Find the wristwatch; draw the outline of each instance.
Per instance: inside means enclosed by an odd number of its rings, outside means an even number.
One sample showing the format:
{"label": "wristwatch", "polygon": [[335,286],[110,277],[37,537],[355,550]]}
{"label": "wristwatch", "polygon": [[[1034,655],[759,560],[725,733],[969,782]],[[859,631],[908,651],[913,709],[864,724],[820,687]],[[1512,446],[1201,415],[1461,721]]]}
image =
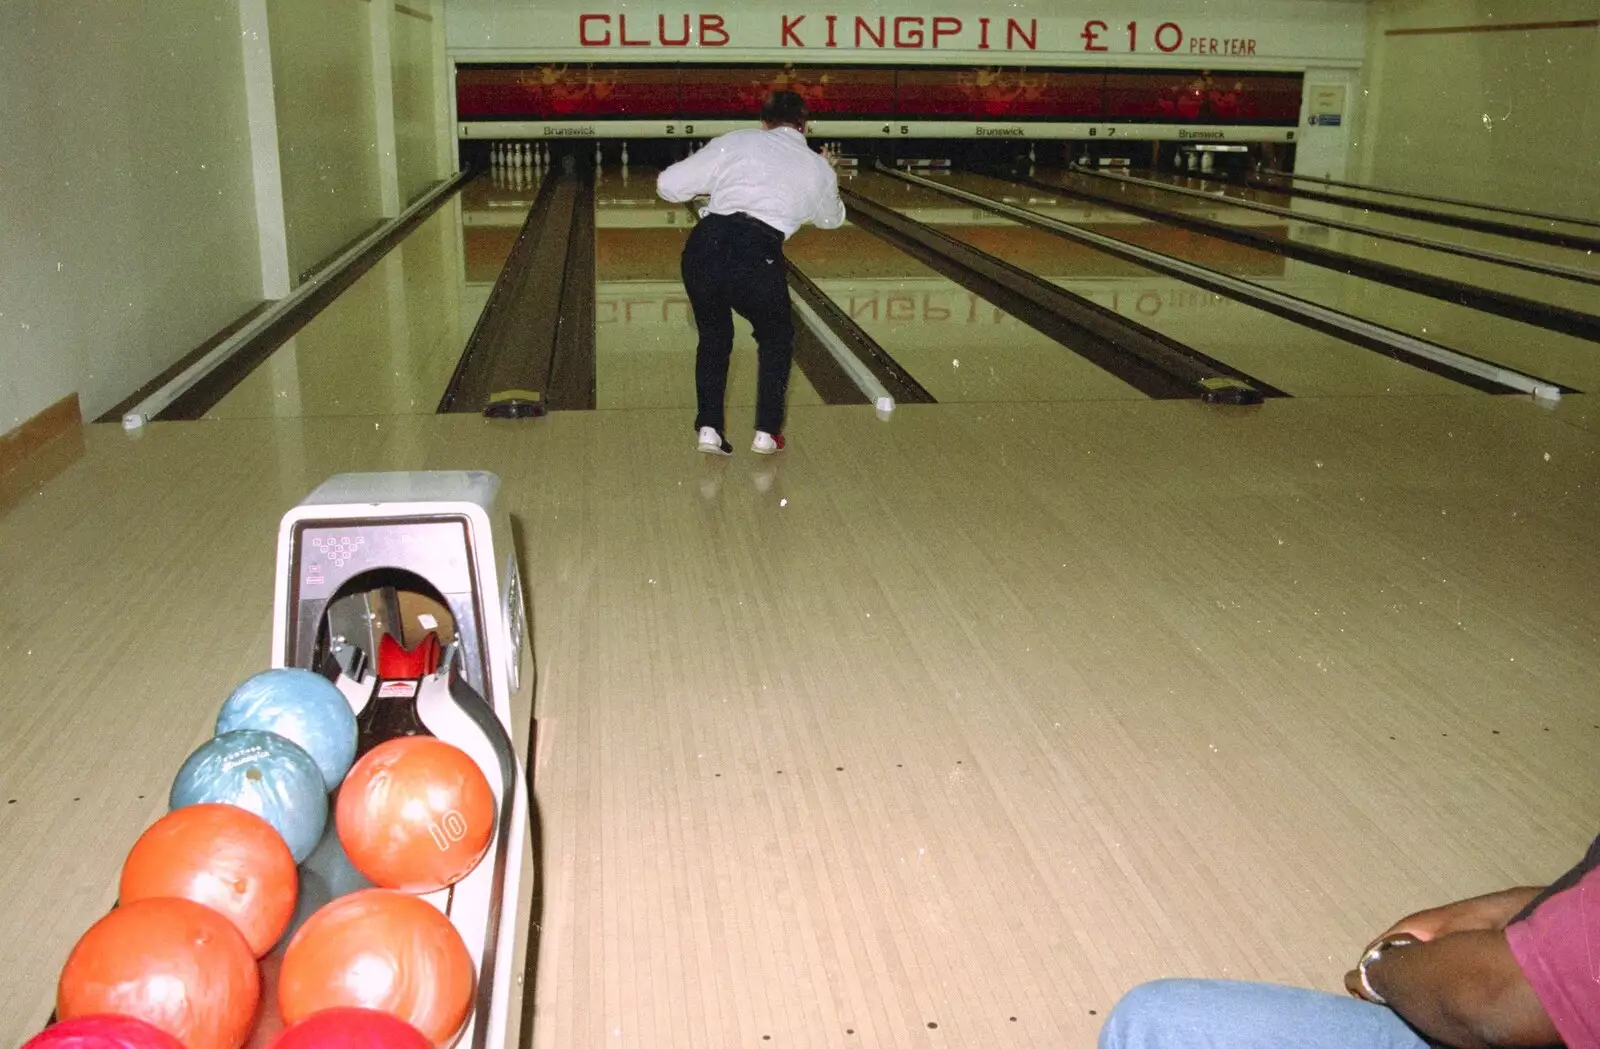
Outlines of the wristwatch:
{"label": "wristwatch", "polygon": [[1367,950],[1359,962],[1357,968],[1358,976],[1361,987],[1368,999],[1376,1004],[1388,1005],[1383,996],[1376,991],[1370,982],[1368,972],[1369,966],[1375,962],[1387,951],[1394,948],[1415,945],[1418,941],[1412,937],[1398,936],[1380,940]]}

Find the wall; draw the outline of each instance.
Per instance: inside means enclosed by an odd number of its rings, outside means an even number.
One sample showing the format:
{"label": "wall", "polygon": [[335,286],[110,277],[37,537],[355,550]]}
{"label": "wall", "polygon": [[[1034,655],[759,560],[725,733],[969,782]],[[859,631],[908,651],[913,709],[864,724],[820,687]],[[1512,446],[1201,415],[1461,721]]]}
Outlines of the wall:
{"label": "wall", "polygon": [[272,59],[290,272],[298,276],[327,260],[381,220],[381,202],[378,175],[378,135],[372,83],[372,35],[369,3],[362,0],[272,0],[269,7]]}
{"label": "wall", "polygon": [[233,7],[210,0],[167,0],[155,5],[111,5],[83,0],[8,0],[0,8],[0,158],[0,433],[7,431],[76,390],[86,417],[96,416],[259,300],[260,281],[238,23]]}
{"label": "wall", "polygon": [[1356,147],[1358,181],[1485,201],[1514,201],[1517,206],[1593,217],[1600,216],[1600,107],[1600,28],[1410,33],[1406,30],[1481,27],[1600,19],[1598,0],[1375,0],[1371,14],[1366,75],[1366,115]]}
{"label": "wall", "polygon": [[394,128],[400,201],[402,205],[414,199],[442,176],[438,159],[438,139],[434,51],[435,39],[435,16],[427,9],[429,4],[397,3],[392,19],[391,43],[393,60]]}

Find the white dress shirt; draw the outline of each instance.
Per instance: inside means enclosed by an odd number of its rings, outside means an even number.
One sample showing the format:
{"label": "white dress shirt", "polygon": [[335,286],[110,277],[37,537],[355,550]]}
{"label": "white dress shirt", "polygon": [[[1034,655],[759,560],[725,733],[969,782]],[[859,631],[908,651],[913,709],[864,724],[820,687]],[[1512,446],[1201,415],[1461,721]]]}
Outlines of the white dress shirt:
{"label": "white dress shirt", "polygon": [[657,180],[658,195],[670,202],[684,202],[705,194],[710,200],[699,214],[733,214],[742,212],[783,232],[786,239],[808,221],[824,229],[841,227],[846,216],[833,167],[820,155],[812,151],[800,131],[783,126],[768,130],[763,128],[734,131],[713,139],[695,153],[662,171]]}

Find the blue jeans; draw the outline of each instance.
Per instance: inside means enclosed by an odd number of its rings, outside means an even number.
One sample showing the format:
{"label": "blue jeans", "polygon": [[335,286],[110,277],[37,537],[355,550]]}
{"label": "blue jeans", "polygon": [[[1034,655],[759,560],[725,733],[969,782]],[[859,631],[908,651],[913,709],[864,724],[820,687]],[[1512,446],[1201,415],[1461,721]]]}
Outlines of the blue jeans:
{"label": "blue jeans", "polygon": [[1099,1039],[1100,1049],[1428,1049],[1429,1044],[1390,1009],[1350,997],[1277,985],[1216,980],[1171,979],[1142,984],[1128,992],[1108,1016]]}

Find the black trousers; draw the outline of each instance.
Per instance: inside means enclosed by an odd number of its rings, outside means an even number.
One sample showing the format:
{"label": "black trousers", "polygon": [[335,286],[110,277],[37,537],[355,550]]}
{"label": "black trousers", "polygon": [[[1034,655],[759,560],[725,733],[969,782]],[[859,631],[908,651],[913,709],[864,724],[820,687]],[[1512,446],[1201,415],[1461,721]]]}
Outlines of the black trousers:
{"label": "black trousers", "polygon": [[783,233],[747,215],[724,216],[712,214],[701,219],[691,232],[681,259],[682,276],[698,329],[696,368],[697,404],[696,428],[710,426],[724,433],[727,376],[734,334],[732,313],[736,311],[751,323],[758,348],[758,381],[755,428],[774,434],[782,433],[788,381],[792,362],[794,330],[783,255]]}

